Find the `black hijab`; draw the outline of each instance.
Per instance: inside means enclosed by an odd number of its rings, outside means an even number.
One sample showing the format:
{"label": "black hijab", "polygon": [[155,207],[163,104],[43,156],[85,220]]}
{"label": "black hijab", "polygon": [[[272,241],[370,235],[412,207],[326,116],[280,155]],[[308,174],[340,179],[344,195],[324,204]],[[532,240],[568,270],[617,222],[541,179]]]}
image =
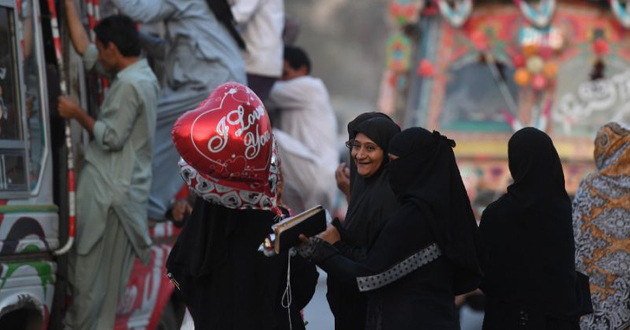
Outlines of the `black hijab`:
{"label": "black hijab", "polygon": [[536,128],[528,127],[520,130],[513,135],[508,143],[508,151],[509,169],[515,182],[508,187],[508,192],[523,208],[537,208],[544,212],[552,212],[550,206],[555,205],[562,209],[570,212],[571,201],[565,189],[565,183],[561,161],[550,137]]}
{"label": "black hijab", "polygon": [[389,119],[377,116],[357,125],[352,134],[353,138],[359,133],[363,133],[383,150],[383,160],[378,170],[368,178],[364,178],[359,175],[355,177],[356,184],[351,193],[348,209],[344,223],[344,227],[353,234],[354,244],[358,246],[369,247],[375,238],[382,223],[397,206],[396,198],[390,187],[386,167],[389,160],[388,156],[388,148],[391,140],[400,130],[399,126]]}
{"label": "black hijab", "polygon": [[[455,143],[436,132],[431,133],[423,128],[416,127],[405,130],[393,137],[388,152],[399,157],[389,163],[390,184],[401,205],[409,214],[405,216],[397,216],[397,221],[404,222],[396,226],[398,233],[388,232],[392,240],[407,236],[410,231],[420,235],[419,231],[428,231],[433,241],[438,244],[444,256],[453,263],[455,271],[454,278],[454,290],[456,294],[472,291],[478,286],[481,276],[478,257],[480,247],[476,223],[465,188],[460,175],[453,151]],[[400,260],[424,248],[428,242],[421,240],[401,240],[396,242],[400,255],[388,255],[389,259]]]}
{"label": "black hijab", "polygon": [[[366,112],[356,117],[355,119],[348,123],[347,128],[349,141],[351,141],[355,138],[356,134],[356,128],[364,122],[373,118],[382,118],[387,119],[393,122],[389,116],[383,113],[379,112]],[[353,158],[350,156],[349,166],[350,172],[350,191],[352,192],[354,186],[356,185],[357,171],[356,165]],[[362,189],[362,187],[359,188]]]}
{"label": "black hijab", "polygon": [[486,274],[482,289],[495,298],[530,308],[534,308],[559,317],[576,315],[581,298],[577,286],[575,268],[571,202],[565,189],[564,177],[560,159],[551,139],[547,134],[534,128],[524,128],[514,134],[508,144],[509,169],[515,182],[508,187],[508,193],[488,206],[482,216],[480,228],[489,255],[488,264],[483,267]]}

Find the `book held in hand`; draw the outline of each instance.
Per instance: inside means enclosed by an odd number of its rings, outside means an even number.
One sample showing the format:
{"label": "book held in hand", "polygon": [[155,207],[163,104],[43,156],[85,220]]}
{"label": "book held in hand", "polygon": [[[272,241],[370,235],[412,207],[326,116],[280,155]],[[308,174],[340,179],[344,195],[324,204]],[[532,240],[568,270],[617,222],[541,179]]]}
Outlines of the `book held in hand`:
{"label": "book held in hand", "polygon": [[299,237],[300,234],[304,234],[308,237],[314,236],[326,230],[327,226],[326,211],[319,205],[301,213],[288,218],[272,226],[275,236],[274,249],[277,254],[284,252],[295,246],[301,244]]}

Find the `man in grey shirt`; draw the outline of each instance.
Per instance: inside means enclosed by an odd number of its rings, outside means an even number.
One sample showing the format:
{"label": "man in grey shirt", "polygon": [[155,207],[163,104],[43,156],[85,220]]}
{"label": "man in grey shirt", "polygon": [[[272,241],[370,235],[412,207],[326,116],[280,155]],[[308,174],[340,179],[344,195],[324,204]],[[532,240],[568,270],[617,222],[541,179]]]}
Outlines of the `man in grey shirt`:
{"label": "man in grey shirt", "polygon": [[[166,82],[160,93],[158,108],[153,167],[154,179],[151,190],[148,213],[149,218],[156,220],[164,220],[166,211],[171,207],[176,193],[183,187],[184,183],[179,174],[178,161],[180,157],[172,142],[171,132],[174,122],[186,111],[196,108],[218,85],[232,81],[247,85],[244,63],[237,41],[231,32],[225,15],[231,15],[226,0],[112,0],[115,6],[124,14],[139,22],[146,23],[163,22],[165,27],[165,40],[142,38],[143,48],[152,57],[164,59]],[[226,7],[224,13],[208,4],[218,6],[223,2]]]}
{"label": "man in grey shirt", "polygon": [[84,166],[79,177],[77,192],[76,244],[69,258],[69,278],[74,299],[64,320],[65,329],[113,329],[118,298],[124,291],[133,265],[134,255],[146,263],[150,258],[150,240],[146,214],[152,174],[151,169],[153,145],[156,122],[156,112],[159,89],[158,83],[146,60],[139,58],[140,52],[137,32],[131,19],[120,15],[108,17],[96,27],[96,45],[90,43],[72,0],[65,0],[69,26],[73,44],[78,53],[82,55],[87,69],[96,67],[116,74],[95,121],[72,98],[59,97],[59,112],[62,117],[76,120],[94,137],[87,149]]}

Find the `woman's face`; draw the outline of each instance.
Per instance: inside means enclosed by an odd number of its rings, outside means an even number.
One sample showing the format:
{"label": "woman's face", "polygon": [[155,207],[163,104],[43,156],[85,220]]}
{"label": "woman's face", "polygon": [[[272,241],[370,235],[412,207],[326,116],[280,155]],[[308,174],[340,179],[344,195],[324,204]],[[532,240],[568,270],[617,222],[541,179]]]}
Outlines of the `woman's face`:
{"label": "woman's face", "polygon": [[377,172],[383,161],[383,150],[374,142],[362,133],[358,133],[353,141],[352,146],[351,154],[356,164],[358,174],[365,178],[369,177]]}

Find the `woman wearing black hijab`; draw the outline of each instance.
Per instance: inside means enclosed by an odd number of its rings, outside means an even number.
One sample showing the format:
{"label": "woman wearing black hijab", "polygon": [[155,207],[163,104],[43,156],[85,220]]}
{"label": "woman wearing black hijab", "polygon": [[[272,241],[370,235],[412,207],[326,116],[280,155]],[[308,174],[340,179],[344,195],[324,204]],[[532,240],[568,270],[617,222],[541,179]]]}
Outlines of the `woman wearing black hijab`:
{"label": "woman wearing black hijab", "polygon": [[[350,153],[349,164],[341,163],[337,169],[335,174],[336,176],[337,185],[340,191],[343,192],[346,199],[349,202],[352,189],[357,184],[356,180],[357,174],[356,175],[357,170],[356,165]],[[356,136],[355,129],[362,123],[373,118],[382,118],[387,119],[393,122],[389,116],[380,112],[367,112],[361,114],[347,124],[348,138],[348,142],[352,141]]]}
{"label": "woman wearing black hijab", "polygon": [[[366,252],[372,245],[386,218],[393,213],[398,206],[395,195],[389,185],[387,172],[385,168],[388,161],[388,148],[390,141],[400,130],[399,126],[388,118],[375,117],[364,121],[354,127],[349,143],[352,159],[359,165],[360,169],[355,169],[356,175],[348,209],[344,222],[335,221],[334,226],[341,234],[341,240],[335,243],[335,247],[345,256],[354,260],[363,258]],[[365,329],[366,309],[366,297],[354,286],[349,286],[333,274],[329,274],[327,281],[327,298],[335,319],[335,330],[361,330]]]}
{"label": "woman wearing black hijab", "polygon": [[366,329],[399,330],[413,329],[432,330],[444,330],[459,329],[458,315],[454,302],[454,295],[472,291],[477,287],[480,279],[480,272],[477,261],[477,227],[467,195],[457,167],[452,149],[455,143],[436,132],[431,133],[421,128],[410,128],[396,135],[391,141],[389,151],[392,159],[389,164],[390,183],[401,205],[389,218],[364,259],[357,262],[344,257],[329,243],[335,240],[330,229],[316,237],[311,238],[298,250],[302,255],[314,261],[324,270],[341,278],[349,285],[358,285],[359,290],[368,294],[368,308]]}
{"label": "woman wearing black hijab", "polygon": [[488,330],[518,329],[553,330],[578,329],[579,310],[582,303],[575,270],[571,201],[566,191],[562,166],[557,152],[549,136],[534,128],[524,128],[513,135],[508,144],[509,168],[514,181],[505,195],[487,207],[481,218],[480,231],[487,250],[488,260],[483,266],[485,276],[481,289],[488,295],[483,329]]}

